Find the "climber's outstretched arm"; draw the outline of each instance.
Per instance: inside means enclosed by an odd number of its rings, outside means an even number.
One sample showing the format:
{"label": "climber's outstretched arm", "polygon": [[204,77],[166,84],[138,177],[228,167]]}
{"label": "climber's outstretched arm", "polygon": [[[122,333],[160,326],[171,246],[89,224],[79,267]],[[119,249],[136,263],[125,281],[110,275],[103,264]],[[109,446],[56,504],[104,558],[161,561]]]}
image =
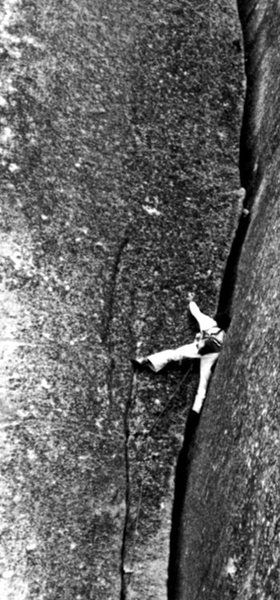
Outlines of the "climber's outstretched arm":
{"label": "climber's outstretched arm", "polygon": [[217,322],[212,318],[205,314],[201,312],[197,304],[193,301],[192,300],[189,304],[189,309],[191,313],[198,323],[200,330],[200,331],[204,331],[216,326],[217,326]]}

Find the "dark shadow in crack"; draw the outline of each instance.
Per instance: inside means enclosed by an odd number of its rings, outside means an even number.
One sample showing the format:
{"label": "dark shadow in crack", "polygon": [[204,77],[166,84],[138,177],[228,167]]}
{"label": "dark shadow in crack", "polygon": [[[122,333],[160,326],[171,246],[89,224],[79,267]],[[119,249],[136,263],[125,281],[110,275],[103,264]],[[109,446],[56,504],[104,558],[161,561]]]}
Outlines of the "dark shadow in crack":
{"label": "dark shadow in crack", "polygon": [[181,560],[180,553],[181,544],[180,539],[182,527],[182,515],[190,471],[195,445],[195,437],[200,418],[200,414],[190,410],[186,423],[184,439],[184,443],[179,455],[176,469],[175,480],[175,492],[172,516],[172,522],[170,542],[170,550],[168,572],[168,600],[172,600],[177,597],[177,587],[179,580],[179,568]]}

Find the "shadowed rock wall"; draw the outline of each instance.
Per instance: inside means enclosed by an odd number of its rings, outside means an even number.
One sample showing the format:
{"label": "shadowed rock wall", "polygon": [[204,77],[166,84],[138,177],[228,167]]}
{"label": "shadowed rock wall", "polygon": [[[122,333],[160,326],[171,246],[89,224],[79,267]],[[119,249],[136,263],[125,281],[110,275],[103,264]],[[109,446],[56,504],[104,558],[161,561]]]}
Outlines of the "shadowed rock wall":
{"label": "shadowed rock wall", "polygon": [[240,166],[242,184],[248,190],[244,205],[250,212],[247,234],[242,250],[233,304],[233,321],[223,350],[200,422],[184,506],[179,562],[180,566],[175,587],[170,594],[170,598],[189,600],[226,600],[232,598],[240,600],[275,600],[279,593],[280,541],[279,458],[280,454],[279,429],[280,416],[279,399],[280,378],[279,373],[279,285],[280,275],[279,252],[280,217],[279,200],[279,95],[280,81],[279,46],[280,12],[279,2],[246,2],[240,0],[239,9],[244,37],[247,90],[241,140]]}

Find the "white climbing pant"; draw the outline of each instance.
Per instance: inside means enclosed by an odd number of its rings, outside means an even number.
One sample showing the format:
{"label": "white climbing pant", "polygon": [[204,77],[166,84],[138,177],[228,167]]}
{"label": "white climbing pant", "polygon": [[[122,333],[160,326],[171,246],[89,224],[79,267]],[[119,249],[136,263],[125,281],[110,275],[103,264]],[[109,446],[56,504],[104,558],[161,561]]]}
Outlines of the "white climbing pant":
{"label": "white climbing pant", "polygon": [[185,345],[175,349],[168,349],[149,355],[146,357],[149,362],[150,368],[155,372],[159,371],[172,361],[180,361],[187,358],[192,359],[200,359],[200,371],[198,388],[192,408],[195,412],[200,413],[206,394],[209,381],[211,376],[212,368],[217,360],[220,353],[212,353],[201,356],[198,352],[197,342],[193,342],[193,343]]}

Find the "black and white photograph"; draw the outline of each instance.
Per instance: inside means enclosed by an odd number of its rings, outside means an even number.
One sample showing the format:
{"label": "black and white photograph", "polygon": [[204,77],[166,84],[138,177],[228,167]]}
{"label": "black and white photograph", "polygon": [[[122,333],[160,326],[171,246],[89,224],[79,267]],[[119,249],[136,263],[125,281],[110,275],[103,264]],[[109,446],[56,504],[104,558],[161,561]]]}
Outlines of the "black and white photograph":
{"label": "black and white photograph", "polygon": [[280,596],[280,0],[0,0],[0,600],[278,600]]}

